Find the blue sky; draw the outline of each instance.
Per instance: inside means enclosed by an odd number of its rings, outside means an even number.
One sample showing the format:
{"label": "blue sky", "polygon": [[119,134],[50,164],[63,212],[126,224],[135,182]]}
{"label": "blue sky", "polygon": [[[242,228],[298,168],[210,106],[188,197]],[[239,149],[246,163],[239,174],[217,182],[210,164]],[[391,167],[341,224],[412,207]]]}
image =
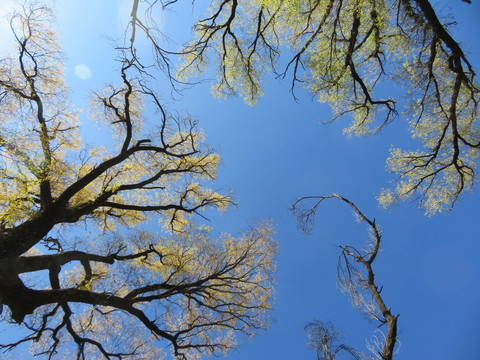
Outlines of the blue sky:
{"label": "blue sky", "polygon": [[[384,169],[390,146],[417,146],[409,137],[407,125],[401,116],[378,136],[349,139],[342,135],[342,129],[348,125],[349,118],[342,119],[331,125],[321,125],[318,121],[330,119],[330,111],[327,105],[317,103],[306,93],[298,92],[299,102],[295,102],[288,91],[289,82],[266,78],[264,98],[254,107],[246,106],[239,97],[220,101],[210,97],[208,84],[202,84],[185,91],[178,103],[169,98],[169,83],[162,81],[157,85],[172,108],[192,114],[205,132],[208,141],[220,154],[223,162],[215,188],[233,191],[240,205],[222,215],[210,213],[211,225],[218,231],[239,233],[255,218],[270,218],[278,224],[276,237],[281,245],[278,260],[277,293],[272,325],[267,332],[246,341],[237,351],[230,354],[229,359],[315,359],[314,353],[307,348],[302,330],[306,323],[315,319],[330,321],[344,334],[343,342],[366,352],[365,341],[373,335],[376,328],[351,306],[347,297],[340,293],[336,286],[337,245],[363,245],[368,238],[364,226],[356,223],[349,208],[332,200],[319,209],[314,234],[303,236],[287,209],[296,198],[308,195],[326,195],[336,192],[352,200],[371,218],[375,218],[383,231],[382,251],[374,266],[378,284],[384,286],[383,297],[393,314],[401,314],[398,321],[400,346],[397,359],[475,359],[480,352],[480,286],[479,281],[480,225],[479,194],[465,194],[451,213],[427,218],[416,204],[401,204],[388,210],[380,209],[375,198],[391,179]],[[107,37],[118,38],[129,9],[128,1],[58,1],[58,28],[67,58],[65,72],[73,91],[72,103],[85,108],[89,88],[96,89],[115,78],[115,52]],[[480,5],[455,1],[451,10],[459,24],[454,33],[471,52],[469,59],[480,72],[479,14]],[[190,0],[171,13],[163,14],[162,27],[172,39],[170,46],[175,49],[189,34],[192,15]],[[94,135],[85,113],[84,141]],[[0,46],[5,47],[7,42],[3,39]]]}

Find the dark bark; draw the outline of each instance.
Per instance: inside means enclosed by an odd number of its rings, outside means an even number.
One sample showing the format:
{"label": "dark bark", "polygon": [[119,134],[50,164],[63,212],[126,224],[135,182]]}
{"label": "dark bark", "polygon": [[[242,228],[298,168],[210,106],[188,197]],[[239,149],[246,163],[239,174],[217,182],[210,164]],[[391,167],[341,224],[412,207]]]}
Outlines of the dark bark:
{"label": "dark bark", "polygon": [[[341,288],[345,290],[349,296],[354,306],[359,308],[366,313],[366,315],[379,321],[381,325],[387,324],[387,332],[381,354],[381,360],[392,360],[397,340],[397,320],[400,315],[392,315],[391,310],[385,303],[378,286],[375,281],[375,273],[372,266],[379,253],[381,242],[381,233],[374,220],[367,218],[359,208],[351,201],[337,194],[327,196],[313,196],[301,198],[294,203],[290,210],[298,217],[299,226],[306,232],[309,232],[312,228],[317,209],[326,199],[337,198],[350,206],[362,221],[366,222],[372,232],[373,238],[373,242],[371,250],[365,251],[360,251],[351,246],[339,246],[342,250],[339,260],[338,267],[338,281]],[[362,298],[362,291],[368,291],[373,300],[376,305],[377,311],[373,311],[368,308],[363,309],[356,301]],[[303,203],[314,199],[316,202],[312,207],[304,207]],[[363,271],[357,268],[357,266],[363,267]]]}

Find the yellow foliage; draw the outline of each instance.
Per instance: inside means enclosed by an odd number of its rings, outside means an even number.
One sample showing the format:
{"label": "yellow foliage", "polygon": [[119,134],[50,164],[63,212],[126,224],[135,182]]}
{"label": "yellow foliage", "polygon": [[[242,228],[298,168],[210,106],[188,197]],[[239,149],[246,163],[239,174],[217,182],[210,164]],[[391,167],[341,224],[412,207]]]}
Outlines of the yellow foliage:
{"label": "yellow foliage", "polygon": [[[396,188],[389,193],[388,201],[382,198],[384,204],[412,197],[419,198],[427,213],[449,210],[462,192],[472,189],[476,173],[480,135],[478,121],[480,90],[474,79],[474,70],[459,45],[447,33],[450,25],[431,24],[433,20],[407,1],[394,6],[385,1],[359,0],[324,0],[316,1],[294,0],[247,0],[243,1],[214,1],[205,18],[196,24],[196,37],[183,50],[186,57],[178,75],[184,79],[209,70],[208,63],[216,64],[217,78],[211,89],[215,96],[223,97],[237,93],[249,104],[255,104],[262,95],[261,85],[264,74],[271,71],[278,77],[291,76],[292,92],[297,84],[301,84],[322,102],[327,103],[332,107],[335,119],[346,114],[353,115],[353,122],[343,131],[347,135],[364,135],[378,132],[397,115],[396,99],[377,96],[377,90],[385,80],[387,87],[404,88],[407,95],[405,117],[411,124],[413,138],[419,141],[424,148],[423,158],[392,157],[388,165],[399,181]],[[286,64],[279,61],[279,53],[285,50],[289,53]],[[389,88],[382,90],[389,96]]]}

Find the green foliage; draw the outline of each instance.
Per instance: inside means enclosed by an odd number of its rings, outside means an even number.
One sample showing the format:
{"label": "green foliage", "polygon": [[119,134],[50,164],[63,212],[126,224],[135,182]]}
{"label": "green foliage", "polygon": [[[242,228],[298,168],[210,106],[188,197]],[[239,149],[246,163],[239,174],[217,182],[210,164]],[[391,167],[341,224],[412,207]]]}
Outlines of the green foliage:
{"label": "green foliage", "polygon": [[[267,312],[272,308],[276,245],[272,237],[272,224],[260,223],[237,238],[226,234],[215,240],[209,231],[195,222],[193,216],[208,208],[224,209],[233,203],[230,197],[212,190],[209,186],[214,178],[221,159],[205,142],[204,136],[194,120],[167,110],[149,85],[149,74],[138,65],[138,59],[126,51],[120,51],[118,81],[92,94],[88,115],[101,127],[108,129],[115,145],[109,147],[99,144],[83,145],[79,135],[82,124],[78,113],[69,103],[69,90],[62,71],[62,57],[55,32],[51,28],[53,13],[47,6],[32,1],[12,17],[12,24],[18,47],[18,56],[0,60],[0,269],[0,301],[5,310],[3,320],[23,324],[28,334],[16,342],[0,345],[0,349],[11,349],[23,343],[31,343],[32,354],[50,359],[159,359],[168,354],[163,339],[178,359],[222,354],[237,346],[239,335],[251,336],[268,325]],[[152,217],[160,222],[156,232],[140,231]]]}
{"label": "green foliage", "polygon": [[[388,162],[387,168],[398,176],[397,185],[383,193],[378,200],[384,205],[410,198],[418,198],[428,214],[450,209],[463,191],[472,189],[475,182],[480,142],[478,127],[478,112],[480,93],[472,67],[458,43],[450,36],[448,26],[441,23],[429,1],[390,0],[306,0],[300,1],[220,0],[213,3],[208,15],[196,24],[196,38],[183,49],[185,61],[179,72],[182,78],[205,72],[210,61],[217,65],[217,81],[213,87],[216,96],[238,93],[250,104],[254,104],[262,94],[261,81],[264,74],[270,71],[281,77],[291,76],[292,92],[299,83],[317,97],[320,102],[329,103],[335,112],[334,119],[350,113],[354,120],[345,130],[346,134],[361,135],[378,132],[397,115],[397,100],[380,93],[380,85],[401,86],[408,96],[403,115],[411,126],[414,138],[425,148],[420,151],[394,151]],[[282,49],[294,54],[283,68],[279,55]]]}

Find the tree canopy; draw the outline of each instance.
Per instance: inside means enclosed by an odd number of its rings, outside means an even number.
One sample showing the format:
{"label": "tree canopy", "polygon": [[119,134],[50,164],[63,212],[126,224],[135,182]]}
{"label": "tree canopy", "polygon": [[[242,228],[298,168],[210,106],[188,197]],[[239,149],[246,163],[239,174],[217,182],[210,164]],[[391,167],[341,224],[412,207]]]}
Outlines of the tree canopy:
{"label": "tree canopy", "polygon": [[[479,91],[473,66],[464,47],[451,34],[452,20],[441,17],[427,0],[308,0],[300,1],[220,0],[212,2],[208,13],[195,26],[196,37],[179,50],[166,49],[161,26],[153,14],[154,7],[175,8],[177,1],[133,0],[128,25],[117,47],[117,80],[90,94],[89,116],[97,125],[103,139],[92,144],[83,144],[80,136],[83,124],[81,111],[70,104],[70,91],[63,72],[64,59],[52,24],[53,11],[34,0],[12,16],[11,26],[16,38],[17,54],[0,60],[0,157],[0,300],[2,320],[21,324],[27,335],[0,346],[6,351],[29,342],[33,354],[50,358],[116,358],[155,359],[165,357],[166,342],[178,359],[222,354],[238,345],[237,336],[249,336],[268,325],[267,312],[272,309],[274,257],[278,245],[272,238],[273,226],[268,222],[259,222],[239,236],[218,235],[196,221],[206,209],[223,210],[234,203],[230,195],[212,189],[220,160],[193,118],[169,109],[155,86],[160,83],[139,45],[144,36],[153,47],[156,65],[167,74],[173,89],[213,70],[218,79],[212,86],[215,96],[241,95],[247,103],[255,104],[262,95],[262,80],[268,72],[289,81],[293,97],[302,88],[333,108],[332,121],[344,115],[354,119],[345,132],[350,135],[377,134],[397,117],[407,118],[414,139],[424,146],[421,150],[392,148],[386,167],[397,176],[394,186],[378,195],[383,206],[405,199],[418,199],[428,214],[449,210],[464,192],[474,189],[479,150],[478,113]],[[339,281],[362,306],[365,295],[375,297],[365,312],[389,328],[382,350],[391,357],[397,340],[397,318],[383,302],[382,288],[376,285],[371,265],[379,252],[380,234],[375,224],[346,199],[334,195],[350,205],[374,233],[373,244],[365,251],[349,246],[342,247]],[[318,357],[334,356],[338,348],[357,358],[364,354],[338,342],[338,334],[330,323],[313,322],[306,329]],[[176,56],[183,58],[177,69]]]}
{"label": "tree canopy", "polygon": [[[348,134],[361,135],[379,132],[401,112],[409,123],[413,138],[420,142],[424,148],[417,150],[392,148],[386,166],[396,177],[394,187],[382,191],[379,197],[380,204],[389,205],[399,200],[417,198],[428,214],[449,210],[463,192],[474,189],[480,144],[478,118],[480,92],[475,77],[475,71],[465,51],[449,32],[453,24],[449,19],[439,17],[429,1],[425,0],[301,0],[297,1],[257,0],[223,0],[213,2],[207,15],[195,24],[196,37],[182,49],[185,61],[179,71],[180,79],[187,79],[210,68],[209,64],[216,64],[217,80],[213,86],[213,93],[218,96],[239,94],[249,103],[254,104],[262,94],[262,77],[269,72],[281,78],[290,78],[292,94],[299,84],[312,93],[321,102],[329,103],[334,111],[333,120],[345,114],[353,115],[353,123],[344,131]],[[386,84],[404,92],[385,89]]]}
{"label": "tree canopy", "polygon": [[[236,333],[251,335],[268,324],[266,313],[271,307],[276,244],[272,239],[272,226],[267,222],[259,223],[237,238],[227,234],[212,239],[209,229],[196,223],[191,216],[207,208],[223,209],[233,203],[230,197],[211,190],[208,185],[215,177],[220,158],[204,141],[204,136],[194,120],[167,110],[149,82],[149,75],[125,49],[119,49],[118,82],[91,94],[90,116],[113,141],[104,138],[91,145],[83,145],[80,139],[79,111],[69,104],[69,89],[64,79],[61,50],[53,27],[53,11],[45,5],[33,1],[10,17],[18,53],[0,61],[0,113],[3,119],[0,128],[0,258],[0,300],[7,320],[22,324],[29,333],[17,341],[0,346],[5,349],[11,349],[23,343],[32,343],[34,353],[52,359],[59,357],[80,359],[113,358],[158,359],[165,355],[158,342],[165,339],[178,358],[223,353],[236,346]],[[140,226],[152,219],[159,221],[158,231],[153,232]]]}

